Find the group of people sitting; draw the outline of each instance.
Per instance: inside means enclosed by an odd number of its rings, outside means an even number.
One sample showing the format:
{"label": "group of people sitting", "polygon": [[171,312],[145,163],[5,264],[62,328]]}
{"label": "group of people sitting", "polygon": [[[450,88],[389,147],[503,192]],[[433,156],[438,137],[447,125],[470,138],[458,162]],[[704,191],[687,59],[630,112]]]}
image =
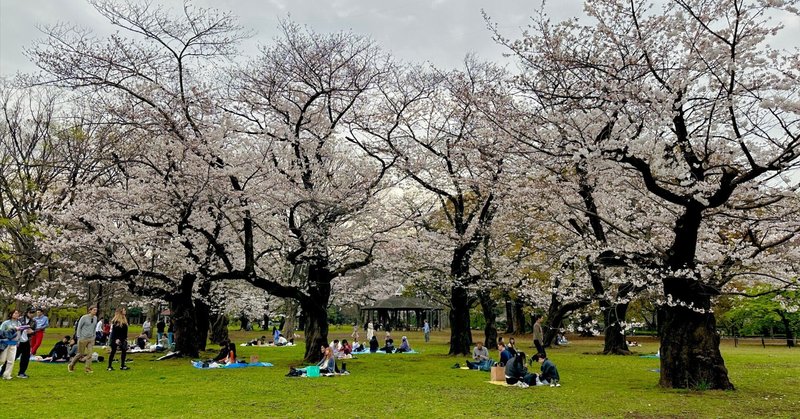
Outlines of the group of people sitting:
{"label": "group of people sitting", "polygon": [[531,357],[530,364],[541,363],[541,374],[529,372],[526,366],[526,354],[516,348],[515,340],[512,336],[506,344],[501,336],[497,348],[500,355],[500,363],[495,363],[489,356],[488,348],[484,347],[482,342],[476,342],[473,352],[473,361],[466,361],[467,368],[485,371],[490,371],[492,366],[504,366],[505,383],[522,387],[536,385],[549,385],[555,387],[560,387],[558,371],[554,363],[541,353],[537,353]]}
{"label": "group of people sitting", "polygon": [[561,387],[559,382],[560,378],[556,366],[545,355],[537,353],[531,357],[531,363],[541,363],[541,373],[539,374],[529,372],[526,366],[526,356],[524,352],[516,352],[513,357],[505,366],[504,375],[507,384],[525,387],[536,385],[549,385],[552,387]]}
{"label": "group of people sitting", "polygon": [[[393,338],[391,336],[390,332],[386,332],[386,334],[383,347],[380,347],[377,337],[373,335],[369,342],[369,346],[368,349],[370,353],[375,353],[379,351],[382,351],[386,353],[397,353],[412,352],[413,350],[410,345],[406,336],[402,336],[400,346],[395,347]],[[358,349],[354,352],[367,352],[367,347],[360,344],[356,341],[353,346],[358,345]]]}
{"label": "group of people sitting", "polygon": [[282,334],[278,333],[273,340],[268,341],[265,335],[263,335],[258,339],[254,339],[247,342],[242,346],[294,346],[294,339],[286,339]]}

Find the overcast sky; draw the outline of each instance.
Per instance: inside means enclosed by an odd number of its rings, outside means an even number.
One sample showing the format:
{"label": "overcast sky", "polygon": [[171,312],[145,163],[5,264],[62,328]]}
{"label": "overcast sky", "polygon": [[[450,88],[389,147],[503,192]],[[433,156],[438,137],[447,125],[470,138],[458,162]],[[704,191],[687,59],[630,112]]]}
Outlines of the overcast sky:
{"label": "overcast sky", "polygon": [[[447,67],[458,66],[468,52],[474,52],[487,59],[500,59],[503,50],[493,42],[481,15],[481,7],[499,24],[504,33],[517,36],[539,0],[497,0],[493,1],[463,0],[195,0],[193,4],[233,11],[245,28],[255,30],[257,35],[243,46],[244,52],[253,54],[258,44],[268,43],[277,33],[278,19],[290,16],[292,20],[309,26],[319,33],[349,30],[370,36],[403,60],[429,61],[438,66]],[[108,33],[110,26],[85,0],[0,0],[0,75],[9,76],[18,71],[29,72],[36,69],[23,55],[23,48],[42,36],[35,25],[67,21],[89,27],[100,33]],[[554,17],[567,17],[582,13],[582,2],[578,0],[562,0],[554,11]],[[182,0],[154,0],[178,8],[182,6]]]}
{"label": "overcast sky", "polygon": [[[401,59],[409,61],[428,61],[440,67],[458,67],[467,53],[473,52],[485,59],[501,61],[504,50],[493,42],[481,15],[482,7],[499,26],[502,33],[516,39],[536,6],[541,4],[541,0],[259,0],[194,0],[194,5],[233,11],[245,28],[256,31],[256,36],[243,44],[243,51],[250,55],[255,54],[257,45],[267,43],[277,34],[278,19],[290,16],[293,21],[309,26],[319,33],[349,30],[370,36]],[[42,36],[35,26],[53,24],[61,21],[75,23],[92,28],[99,34],[107,34],[114,30],[85,0],[0,0],[0,76],[10,76],[18,71],[31,72],[36,70],[23,54],[23,49]],[[549,0],[548,12],[555,20],[582,15],[582,0]],[[786,29],[774,44],[783,47],[797,47],[800,39],[800,17],[785,21]],[[179,9],[183,0],[152,0]]]}

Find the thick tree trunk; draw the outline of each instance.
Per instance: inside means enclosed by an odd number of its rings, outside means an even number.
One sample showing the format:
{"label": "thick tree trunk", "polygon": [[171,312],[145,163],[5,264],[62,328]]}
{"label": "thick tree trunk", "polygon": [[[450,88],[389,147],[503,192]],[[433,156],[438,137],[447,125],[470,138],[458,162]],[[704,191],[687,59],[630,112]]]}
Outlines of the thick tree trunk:
{"label": "thick tree trunk", "polygon": [[[195,344],[199,351],[204,351],[206,348],[206,344],[208,340],[210,319],[210,307],[202,300],[195,299],[194,305],[196,330],[196,334],[194,338],[196,342]],[[225,332],[227,333],[227,328]]]}
{"label": "thick tree trunk", "polygon": [[453,286],[451,293],[451,308],[449,316],[451,332],[449,355],[467,355],[471,353],[472,338],[470,329],[469,306],[469,300],[467,290],[459,286]]}
{"label": "thick tree trunk", "polygon": [[229,339],[228,325],[229,321],[228,317],[223,313],[214,313],[209,316],[209,325],[210,331],[209,340],[216,344]]}
{"label": "thick tree trunk", "polygon": [[497,347],[497,337],[498,335],[496,325],[496,313],[495,311],[497,306],[496,302],[492,299],[489,290],[483,290],[478,292],[479,299],[486,322],[484,329],[485,337],[484,346],[493,349]]}
{"label": "thick tree trunk", "polygon": [[603,354],[624,355],[630,355],[631,353],[628,347],[624,330],[621,323],[625,321],[628,308],[628,303],[621,303],[619,304],[612,304],[606,307],[604,314],[604,321],[605,328],[604,332],[605,338]]}
{"label": "thick tree trunk", "polygon": [[306,314],[305,329],[304,327],[306,348],[305,349],[304,360],[309,363],[315,363],[320,361],[322,357],[321,347],[326,347],[329,345],[328,338],[328,318],[326,305],[322,305],[312,301],[301,302],[302,310]]}
{"label": "thick tree trunk", "polygon": [[299,303],[305,316],[304,328],[306,345],[304,359],[307,363],[315,363],[321,360],[323,355],[320,349],[329,345],[328,338],[328,315],[327,308],[331,292],[331,282],[333,275],[326,269],[327,262],[309,266],[308,281],[314,285],[308,288],[308,297],[301,299]]}
{"label": "thick tree trunk", "polygon": [[660,385],[667,388],[690,388],[732,390],[735,386],[729,381],[728,373],[719,349],[720,338],[717,333],[715,316],[710,310],[711,304],[709,291],[704,289],[700,283],[690,279],[667,279],[664,284],[665,294],[672,297],[674,301],[693,305],[694,309],[682,305],[664,306],[660,354],[661,358]]}
{"label": "thick tree trunk", "polygon": [[170,307],[175,325],[175,349],[184,356],[191,357],[199,357],[199,348],[197,340],[198,330],[195,317],[196,314],[192,296],[192,289],[196,278],[192,275],[183,275],[179,289],[170,297]]}

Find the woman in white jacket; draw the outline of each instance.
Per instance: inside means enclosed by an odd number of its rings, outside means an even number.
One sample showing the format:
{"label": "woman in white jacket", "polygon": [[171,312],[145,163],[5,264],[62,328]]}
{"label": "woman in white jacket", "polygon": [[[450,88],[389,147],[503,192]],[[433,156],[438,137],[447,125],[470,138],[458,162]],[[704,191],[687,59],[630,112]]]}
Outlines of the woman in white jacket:
{"label": "woman in white jacket", "polygon": [[13,369],[13,365],[16,357],[17,347],[20,337],[21,324],[19,321],[19,310],[14,310],[9,316],[9,318],[0,325],[0,347],[4,347],[0,355],[0,365],[5,364],[5,369],[2,378],[6,380],[12,380],[11,374]]}

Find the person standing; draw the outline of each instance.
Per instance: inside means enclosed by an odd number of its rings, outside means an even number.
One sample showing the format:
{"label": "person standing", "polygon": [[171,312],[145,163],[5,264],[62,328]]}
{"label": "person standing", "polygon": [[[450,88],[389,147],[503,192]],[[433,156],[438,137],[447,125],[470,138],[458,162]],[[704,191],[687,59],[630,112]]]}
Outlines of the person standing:
{"label": "person standing", "polygon": [[113,371],[112,362],[118,349],[120,352],[120,361],[121,363],[120,370],[128,370],[129,368],[125,364],[128,345],[127,341],[128,329],[128,323],[126,313],[126,309],[123,307],[118,307],[116,310],[111,322],[112,326],[110,338],[111,352],[109,357],[107,371]]}
{"label": "person standing", "polygon": [[161,318],[160,318],[156,325],[157,331],[157,341],[160,343],[162,339],[162,335],[164,335],[165,327],[166,325],[163,317]]}
{"label": "person standing", "polygon": [[356,322],[354,322],[353,326],[353,330],[351,334],[351,337],[355,340],[353,341],[357,341],[359,337],[358,327],[358,323]]}
{"label": "person standing", "polygon": [[35,330],[30,340],[30,355],[35,355],[38,349],[42,342],[45,330],[49,325],[49,321],[48,317],[44,314],[42,309],[37,309],[36,313],[35,322]]}
{"label": "person standing", "polygon": [[85,361],[85,373],[94,373],[91,367],[93,346],[95,335],[95,329],[97,322],[97,315],[98,308],[95,306],[89,308],[88,313],[82,316],[79,320],[76,329],[76,333],[78,340],[78,348],[77,353],[70,361],[68,365],[68,371],[73,372],[76,363],[80,361]]}
{"label": "person standing", "polygon": [[538,354],[542,354],[542,355],[546,356],[545,350],[542,344],[543,340],[543,332],[541,324],[542,316],[537,316],[533,326],[533,342]]}
{"label": "person standing", "polygon": [[430,338],[430,332],[431,328],[426,318],[424,321],[423,327],[424,339],[426,343],[429,342]]}
{"label": "person standing", "polygon": [[374,336],[374,330],[372,321],[369,321],[367,325],[367,332],[366,330],[367,335],[367,339],[371,341],[373,336]]}
{"label": "person standing", "polygon": [[13,365],[16,357],[17,349],[20,337],[20,330],[22,326],[19,320],[20,314],[18,310],[14,310],[9,316],[7,320],[0,324],[0,348],[2,348],[2,352],[0,352],[0,364],[4,364],[5,368],[2,377],[5,380],[12,380],[11,374],[13,369]]}
{"label": "person standing", "polygon": [[21,331],[19,345],[17,352],[20,356],[20,366],[17,378],[29,378],[26,373],[31,355],[30,338],[34,332],[35,322],[34,318],[35,314],[35,310],[30,307],[27,311],[27,315],[20,320],[21,326],[29,326]]}
{"label": "person standing", "polygon": [[96,325],[95,330],[95,343],[98,344],[103,345],[105,344],[104,340],[103,331],[103,320],[99,319]]}
{"label": "person standing", "polygon": [[167,329],[168,342],[171,347],[174,343],[174,322],[173,318],[170,317]]}
{"label": "person standing", "polygon": [[149,316],[142,325],[143,332],[149,340],[152,338],[151,333],[151,324]]}

